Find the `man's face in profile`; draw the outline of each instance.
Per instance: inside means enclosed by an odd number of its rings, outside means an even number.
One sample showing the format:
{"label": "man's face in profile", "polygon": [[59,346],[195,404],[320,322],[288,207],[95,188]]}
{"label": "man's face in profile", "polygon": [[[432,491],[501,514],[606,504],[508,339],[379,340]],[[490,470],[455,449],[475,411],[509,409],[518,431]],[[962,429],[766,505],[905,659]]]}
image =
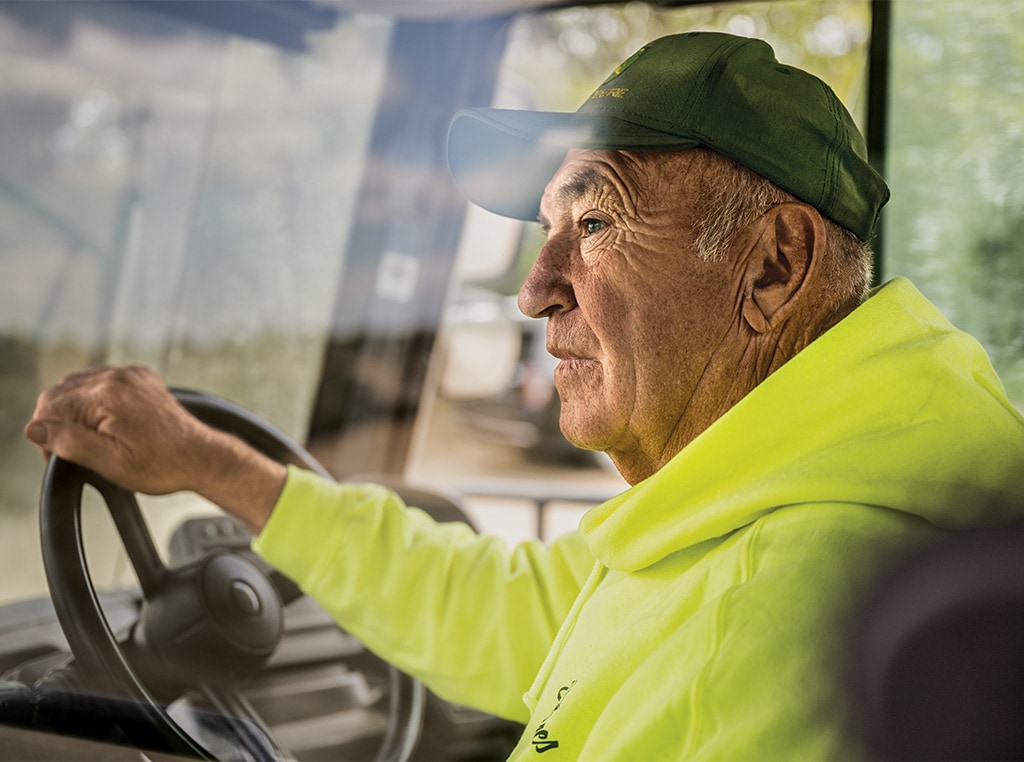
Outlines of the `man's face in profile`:
{"label": "man's face in profile", "polygon": [[703,416],[694,392],[711,380],[707,372],[721,352],[736,353],[737,309],[742,293],[729,262],[705,262],[695,255],[692,209],[703,182],[702,163],[694,151],[629,153],[607,151],[571,150],[542,196],[540,221],[548,239],[520,293],[520,307],[528,316],[548,317],[547,348],[559,360],[554,379],[562,402],[561,425],[565,437],[581,448],[606,450],[615,459],[663,464],[676,450],[681,424],[692,415]]}

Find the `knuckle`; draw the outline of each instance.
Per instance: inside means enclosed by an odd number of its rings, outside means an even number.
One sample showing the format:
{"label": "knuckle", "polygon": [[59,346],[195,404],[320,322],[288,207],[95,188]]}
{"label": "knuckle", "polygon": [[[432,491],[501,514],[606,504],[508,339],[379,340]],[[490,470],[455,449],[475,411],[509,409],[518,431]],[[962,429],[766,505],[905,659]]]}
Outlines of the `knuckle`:
{"label": "knuckle", "polygon": [[120,396],[130,389],[139,387],[143,381],[143,375],[140,371],[141,366],[112,366],[105,370],[97,385],[97,390],[103,397]]}
{"label": "knuckle", "polygon": [[112,383],[119,385],[140,385],[152,381],[156,375],[151,369],[146,366],[138,364],[111,367],[109,377]]}
{"label": "knuckle", "polygon": [[108,383],[117,384],[130,382],[134,375],[131,366],[112,366],[107,369],[104,378]]}

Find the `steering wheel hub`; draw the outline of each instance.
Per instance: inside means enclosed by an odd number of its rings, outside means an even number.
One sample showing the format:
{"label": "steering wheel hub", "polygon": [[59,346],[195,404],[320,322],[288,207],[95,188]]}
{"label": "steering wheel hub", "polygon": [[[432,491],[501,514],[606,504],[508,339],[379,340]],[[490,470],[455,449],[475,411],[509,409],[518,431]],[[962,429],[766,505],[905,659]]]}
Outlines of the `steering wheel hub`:
{"label": "steering wheel hub", "polygon": [[215,552],[186,567],[168,571],[159,593],[147,599],[141,611],[136,638],[143,651],[152,651],[159,655],[161,663],[173,663],[179,671],[178,678],[186,683],[194,680],[196,674],[211,682],[223,682],[256,673],[274,651],[284,632],[283,606],[279,594],[264,572],[246,558],[230,552]]}

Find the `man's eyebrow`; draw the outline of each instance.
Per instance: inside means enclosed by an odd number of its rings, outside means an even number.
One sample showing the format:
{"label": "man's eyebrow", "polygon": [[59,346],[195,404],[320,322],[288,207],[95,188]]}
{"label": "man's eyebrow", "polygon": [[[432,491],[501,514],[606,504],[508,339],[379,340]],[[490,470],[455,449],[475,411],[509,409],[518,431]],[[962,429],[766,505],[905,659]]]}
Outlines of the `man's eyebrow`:
{"label": "man's eyebrow", "polygon": [[[596,193],[610,184],[607,178],[595,168],[587,167],[578,171],[564,182],[557,190],[554,195],[556,202],[560,204],[567,204],[589,193]],[[551,227],[551,223],[542,211],[538,216],[537,221],[542,231],[547,232]]]}
{"label": "man's eyebrow", "polygon": [[556,194],[556,199],[563,203],[580,197],[588,193],[596,192],[608,184],[607,179],[593,167],[587,167],[576,173],[560,186]]}

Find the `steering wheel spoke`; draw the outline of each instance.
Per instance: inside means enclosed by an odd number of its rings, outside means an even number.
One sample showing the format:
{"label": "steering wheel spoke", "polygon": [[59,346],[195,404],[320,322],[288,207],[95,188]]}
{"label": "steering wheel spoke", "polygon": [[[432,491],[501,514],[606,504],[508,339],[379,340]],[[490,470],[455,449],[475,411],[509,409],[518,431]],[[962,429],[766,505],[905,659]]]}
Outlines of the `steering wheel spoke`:
{"label": "steering wheel spoke", "polygon": [[99,491],[107,505],[128,557],[137,577],[144,596],[147,600],[157,595],[168,571],[160,556],[149,532],[137,500],[134,494],[118,487],[105,480],[97,478],[93,486]]}

